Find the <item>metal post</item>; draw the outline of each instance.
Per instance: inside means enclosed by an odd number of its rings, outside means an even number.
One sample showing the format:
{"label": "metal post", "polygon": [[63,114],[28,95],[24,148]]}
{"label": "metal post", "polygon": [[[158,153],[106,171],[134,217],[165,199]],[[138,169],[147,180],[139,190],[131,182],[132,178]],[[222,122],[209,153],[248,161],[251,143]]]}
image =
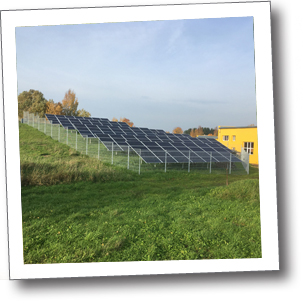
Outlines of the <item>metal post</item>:
{"label": "metal post", "polygon": [[129,169],[129,145],[128,148],[128,158],[127,169]]}
{"label": "metal post", "polygon": [[190,172],[190,149],[189,151],[189,155],[188,168],[188,172]]}
{"label": "metal post", "polygon": [[211,174],[211,170],[212,158],[212,152],[210,152],[210,172]]}
{"label": "metal post", "polygon": [[100,141],[98,138],[98,161],[100,158]]}
{"label": "metal post", "polygon": [[60,143],[60,125],[59,123],[58,130],[58,140]]}
{"label": "metal post", "polygon": [[76,147],[75,148],[77,152],[77,130],[76,132]]}
{"label": "metal post", "polygon": [[46,122],[47,120],[45,118],[44,128],[44,132],[46,135]]}
{"label": "metal post", "polygon": [[112,155],[111,164],[113,164],[113,141],[112,144]]}
{"label": "metal post", "polygon": [[229,170],[229,174],[231,174],[231,163],[232,155],[230,152],[230,157]]}
{"label": "metal post", "polygon": [[249,155],[248,153],[247,160],[247,174],[249,174]]}
{"label": "metal post", "polygon": [[167,169],[167,151],[165,151],[165,173]]}
{"label": "metal post", "polygon": [[139,176],[140,174],[140,170],[141,158],[140,157],[141,153],[141,149],[140,148],[139,157]]}
{"label": "metal post", "polygon": [[86,136],[86,156],[88,153],[88,136]]}
{"label": "metal post", "polygon": [[40,118],[38,118],[38,129],[40,132]]}
{"label": "metal post", "polygon": [[66,133],[66,143],[68,146],[68,127],[65,129],[67,130]]}
{"label": "metal post", "polygon": [[52,136],[52,120],[50,121],[51,123],[51,138]]}

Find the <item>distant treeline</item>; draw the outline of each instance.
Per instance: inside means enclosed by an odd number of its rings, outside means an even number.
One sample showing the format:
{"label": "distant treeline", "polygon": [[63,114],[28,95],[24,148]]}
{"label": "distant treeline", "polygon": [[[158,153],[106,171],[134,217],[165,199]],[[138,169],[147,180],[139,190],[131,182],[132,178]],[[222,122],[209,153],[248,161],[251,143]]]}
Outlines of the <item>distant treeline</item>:
{"label": "distant treeline", "polygon": [[184,131],[180,127],[176,127],[173,131],[173,133],[178,134],[187,134],[191,136],[192,137],[196,137],[201,135],[212,136],[216,136],[218,135],[218,131],[217,127],[213,128],[205,127],[198,126],[198,128],[190,128]]}

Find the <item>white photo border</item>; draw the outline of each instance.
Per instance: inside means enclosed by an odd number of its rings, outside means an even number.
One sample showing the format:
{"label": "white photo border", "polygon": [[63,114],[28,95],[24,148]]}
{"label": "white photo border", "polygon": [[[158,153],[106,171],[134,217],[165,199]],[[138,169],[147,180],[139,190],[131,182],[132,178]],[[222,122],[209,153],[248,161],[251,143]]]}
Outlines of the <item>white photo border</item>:
{"label": "white photo border", "polygon": [[[230,3],[140,6],[61,9],[7,11],[1,11],[3,68],[5,136],[6,145],[7,190],[8,210],[10,279],[23,279],[77,277],[110,276],[172,274],[183,273],[230,272],[279,270],[276,186],[273,97],[271,47],[270,2],[248,2],[246,3]],[[21,197],[18,110],[15,28],[22,26],[37,26],[71,24],[146,21],[212,18],[239,17],[252,16],[254,21],[255,64],[259,158],[259,176],[261,207],[261,224],[262,258],[256,259],[236,259],[173,261],[102,262],[98,263],[54,264],[32,265],[23,263],[22,212]]]}

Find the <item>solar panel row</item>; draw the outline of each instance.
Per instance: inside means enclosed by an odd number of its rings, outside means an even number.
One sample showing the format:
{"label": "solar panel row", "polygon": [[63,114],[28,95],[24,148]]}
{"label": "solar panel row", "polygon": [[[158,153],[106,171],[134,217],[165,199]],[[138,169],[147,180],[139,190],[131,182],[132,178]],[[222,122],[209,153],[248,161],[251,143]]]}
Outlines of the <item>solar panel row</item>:
{"label": "solar panel row", "polygon": [[114,122],[104,118],[92,118],[56,115],[46,114],[47,119],[53,124],[59,124],[64,128],[77,130],[83,137],[94,138],[98,138],[109,151],[114,147],[114,150],[126,150],[130,148],[136,152],[147,163],[185,163],[189,162],[193,163],[214,162],[241,162],[238,158],[233,155],[229,149],[214,139],[202,138],[192,138],[191,136],[183,134],[175,134],[167,133],[163,130],[146,128],[132,127],[128,126],[126,122]]}

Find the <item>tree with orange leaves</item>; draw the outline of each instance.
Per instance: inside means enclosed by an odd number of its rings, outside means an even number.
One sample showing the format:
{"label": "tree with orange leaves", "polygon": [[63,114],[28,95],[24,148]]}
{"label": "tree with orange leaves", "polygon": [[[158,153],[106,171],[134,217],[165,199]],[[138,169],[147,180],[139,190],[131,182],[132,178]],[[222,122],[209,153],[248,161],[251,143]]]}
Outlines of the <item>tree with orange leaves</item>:
{"label": "tree with orange leaves", "polygon": [[181,127],[176,127],[175,129],[174,127],[173,133],[176,134],[183,134],[183,131]]}
{"label": "tree with orange leaves", "polygon": [[124,118],[120,118],[120,122],[124,122],[128,124],[130,127],[134,127],[134,123],[129,120],[130,119]]}
{"label": "tree with orange leaves", "polygon": [[203,128],[200,126],[199,125],[195,133],[197,137],[198,136],[204,135]]}
{"label": "tree with orange leaves", "polygon": [[197,129],[192,129],[190,132],[190,136],[194,138],[196,137],[196,133],[195,130]]}
{"label": "tree with orange leaves", "polygon": [[81,109],[77,111],[77,116],[80,117],[91,117],[91,114],[87,111],[83,109]]}
{"label": "tree with orange leaves", "polygon": [[64,98],[62,101],[62,111],[63,115],[72,116],[77,116],[78,100],[78,98],[76,98],[76,94],[70,88],[65,94]]}
{"label": "tree with orange leaves", "polygon": [[46,112],[44,113],[49,114],[58,115],[62,115],[62,104],[60,102],[56,103],[51,99],[46,103]]}
{"label": "tree with orange leaves", "polygon": [[118,119],[114,117],[112,119],[113,122],[118,122]]}

